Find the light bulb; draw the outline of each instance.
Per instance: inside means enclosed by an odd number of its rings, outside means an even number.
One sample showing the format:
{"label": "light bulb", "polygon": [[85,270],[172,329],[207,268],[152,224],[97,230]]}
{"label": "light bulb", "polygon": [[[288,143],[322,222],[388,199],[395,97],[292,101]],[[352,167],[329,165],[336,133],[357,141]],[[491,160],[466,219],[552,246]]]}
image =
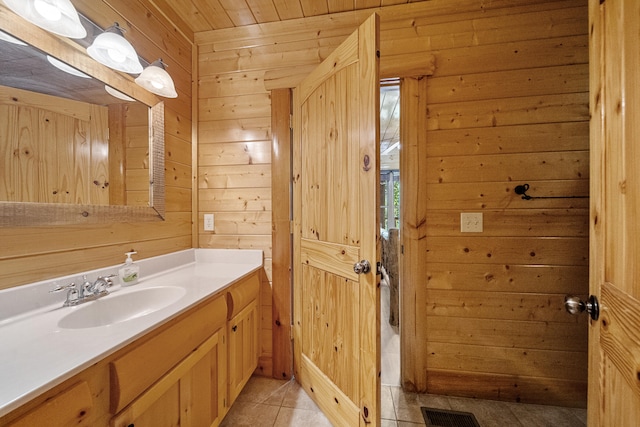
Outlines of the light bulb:
{"label": "light bulb", "polygon": [[135,80],[136,83],[147,90],[158,95],[171,98],[177,97],[177,93],[171,76],[165,71],[165,65],[160,58],[144,69],[142,73]]}
{"label": "light bulb", "polygon": [[120,50],[112,48],[110,48],[107,50],[109,58],[116,62],[121,63],[123,63],[126,59],[126,55],[121,52]]}
{"label": "light bulb", "polygon": [[34,8],[41,16],[50,21],[58,21],[61,19],[62,15],[61,11],[56,6],[49,3],[43,0],[34,0]]}

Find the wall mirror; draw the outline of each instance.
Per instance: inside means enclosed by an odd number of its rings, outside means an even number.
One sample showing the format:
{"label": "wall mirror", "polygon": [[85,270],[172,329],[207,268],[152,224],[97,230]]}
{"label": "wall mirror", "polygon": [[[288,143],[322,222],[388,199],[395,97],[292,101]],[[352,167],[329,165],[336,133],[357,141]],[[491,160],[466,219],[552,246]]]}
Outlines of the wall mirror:
{"label": "wall mirror", "polygon": [[[24,46],[0,39],[0,56],[4,59],[0,71],[0,226],[4,227],[148,221],[163,220],[165,207],[164,188],[164,105],[157,97],[136,85],[132,77],[114,71],[89,58],[81,43],[51,34],[25,21],[0,4],[0,31],[22,41]],[[56,59],[85,75],[72,75],[53,66]],[[91,39],[93,31],[92,24],[83,20]]]}

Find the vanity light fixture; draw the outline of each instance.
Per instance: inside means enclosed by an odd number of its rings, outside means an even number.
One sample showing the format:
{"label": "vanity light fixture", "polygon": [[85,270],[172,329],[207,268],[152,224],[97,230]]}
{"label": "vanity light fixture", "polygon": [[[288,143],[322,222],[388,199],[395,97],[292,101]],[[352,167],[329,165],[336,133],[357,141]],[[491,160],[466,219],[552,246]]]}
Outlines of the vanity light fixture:
{"label": "vanity light fixture", "polygon": [[23,46],[27,46],[27,44],[20,40],[2,31],[0,31],[0,40],[18,45]]}
{"label": "vanity light fixture", "polygon": [[72,75],[83,78],[90,79],[90,76],[82,72],[62,61],[61,61],[54,57],[47,55],[47,59],[49,63],[60,70]]}
{"label": "vanity light fixture", "polygon": [[135,102],[135,99],[134,99],[123,93],[115,89],[108,85],[105,85],[105,91],[111,95],[119,99],[130,102]]}
{"label": "vanity light fixture", "polygon": [[116,70],[131,74],[140,74],[143,70],[135,50],[131,44],[124,38],[122,29],[117,22],[114,25],[108,28],[101,34],[97,36],[93,42],[87,49],[88,54],[94,59],[104,65]]}
{"label": "vanity light fixture", "polygon": [[147,90],[157,95],[169,98],[175,98],[178,96],[172,79],[165,69],[166,64],[160,58],[148,66],[144,70],[135,80],[136,83]]}
{"label": "vanity light fixture", "polygon": [[48,31],[61,36],[77,39],[81,39],[87,36],[87,32],[81,23],[77,11],[69,0],[3,0],[6,5],[14,12],[31,23]]}

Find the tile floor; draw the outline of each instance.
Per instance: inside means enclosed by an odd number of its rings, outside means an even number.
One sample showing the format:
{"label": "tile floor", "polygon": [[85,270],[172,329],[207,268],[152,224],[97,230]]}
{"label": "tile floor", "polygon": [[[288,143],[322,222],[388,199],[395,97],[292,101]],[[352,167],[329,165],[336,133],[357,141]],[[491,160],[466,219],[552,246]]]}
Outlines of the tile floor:
{"label": "tile floor", "polygon": [[381,280],[381,374],[381,381],[383,385],[396,386],[400,386],[400,339],[398,327],[389,325],[390,303],[390,289],[388,284],[385,280]]}
{"label": "tile floor", "polygon": [[[425,406],[441,409],[452,409],[457,411],[472,412],[482,427],[586,427],[586,411],[582,409],[520,404],[423,394],[405,393],[400,387],[390,386],[383,386],[381,392],[381,407],[382,427],[406,427],[425,426],[420,407]],[[253,376],[221,424],[222,427],[241,427],[245,426],[258,427],[266,426],[281,427],[332,427],[330,423],[303,389],[294,380],[287,381]]]}
{"label": "tile floor", "polygon": [[[425,426],[420,407],[425,406],[440,409],[448,409],[473,413],[482,427],[586,427],[586,410],[578,409],[481,400],[424,394],[406,393],[400,388],[400,353],[398,329],[388,325],[389,307],[389,287],[383,282],[381,288],[381,351],[382,355],[381,427],[398,427]],[[331,427],[331,424],[303,389],[294,381],[286,381],[253,376],[232,407],[221,425],[223,427],[262,426],[285,427]]]}

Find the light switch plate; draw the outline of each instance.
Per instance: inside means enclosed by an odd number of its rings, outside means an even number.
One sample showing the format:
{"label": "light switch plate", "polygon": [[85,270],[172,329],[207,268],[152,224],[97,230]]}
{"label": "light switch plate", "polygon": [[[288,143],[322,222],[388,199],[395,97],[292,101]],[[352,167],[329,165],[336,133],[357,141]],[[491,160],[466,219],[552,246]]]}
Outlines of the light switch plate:
{"label": "light switch plate", "polygon": [[207,231],[214,231],[214,214],[204,214],[204,230]]}
{"label": "light switch plate", "polygon": [[483,213],[460,213],[460,232],[483,232]]}

